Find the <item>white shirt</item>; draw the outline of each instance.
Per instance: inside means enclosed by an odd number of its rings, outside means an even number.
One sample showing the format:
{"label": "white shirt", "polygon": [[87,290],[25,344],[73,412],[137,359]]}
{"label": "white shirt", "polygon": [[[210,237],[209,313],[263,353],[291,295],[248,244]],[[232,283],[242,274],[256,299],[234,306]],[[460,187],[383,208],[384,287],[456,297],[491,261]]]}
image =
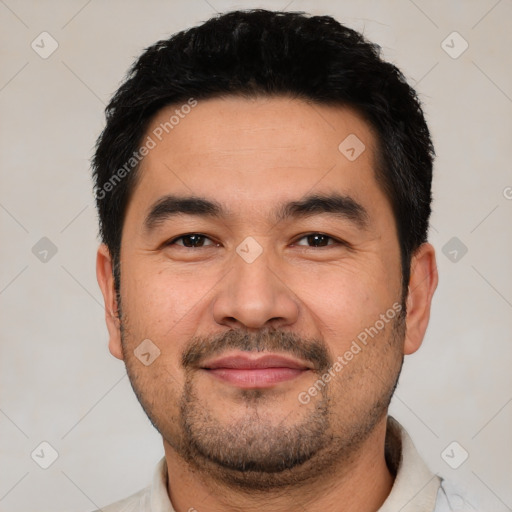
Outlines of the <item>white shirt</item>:
{"label": "white shirt", "polygon": [[[404,428],[392,417],[388,417],[388,427],[386,437],[386,453],[387,461],[396,474],[393,486],[390,493],[377,512],[467,512],[476,510],[468,500],[460,495],[454,487],[444,480],[430,471],[421,458]],[[158,463],[155,469],[151,485],[127,498],[102,508],[102,512],[175,512],[167,492],[167,480],[168,476],[165,456]],[[195,510],[192,506],[191,511]]]}

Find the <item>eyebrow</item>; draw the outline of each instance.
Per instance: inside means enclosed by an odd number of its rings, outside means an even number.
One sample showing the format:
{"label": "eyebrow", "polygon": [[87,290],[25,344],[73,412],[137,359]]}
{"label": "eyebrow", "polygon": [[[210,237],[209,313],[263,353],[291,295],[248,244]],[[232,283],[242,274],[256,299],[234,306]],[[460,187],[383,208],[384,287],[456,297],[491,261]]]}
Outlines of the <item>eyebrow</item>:
{"label": "eyebrow", "polygon": [[[273,217],[276,223],[293,218],[304,218],[324,214],[329,214],[341,219],[350,221],[362,229],[367,229],[369,224],[369,216],[367,210],[352,197],[336,193],[318,194],[309,195],[297,201],[293,201],[280,205],[274,212]],[[174,217],[181,215],[190,215],[218,219],[227,217],[228,213],[224,209],[221,204],[215,201],[195,196],[186,196],[166,195],[157,200],[150,209],[144,221],[144,228],[147,233],[153,231],[157,226]]]}

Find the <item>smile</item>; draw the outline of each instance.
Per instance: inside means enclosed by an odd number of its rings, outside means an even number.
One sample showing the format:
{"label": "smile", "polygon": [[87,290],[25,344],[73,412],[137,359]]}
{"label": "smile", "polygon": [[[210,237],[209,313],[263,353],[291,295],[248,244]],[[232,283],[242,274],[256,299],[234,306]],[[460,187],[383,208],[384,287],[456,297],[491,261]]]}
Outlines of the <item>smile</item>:
{"label": "smile", "polygon": [[276,384],[294,379],[312,369],[306,364],[298,360],[276,354],[261,355],[241,354],[236,355],[226,356],[209,361],[202,365],[202,369],[215,378],[236,386],[243,388],[263,388],[270,387]]}

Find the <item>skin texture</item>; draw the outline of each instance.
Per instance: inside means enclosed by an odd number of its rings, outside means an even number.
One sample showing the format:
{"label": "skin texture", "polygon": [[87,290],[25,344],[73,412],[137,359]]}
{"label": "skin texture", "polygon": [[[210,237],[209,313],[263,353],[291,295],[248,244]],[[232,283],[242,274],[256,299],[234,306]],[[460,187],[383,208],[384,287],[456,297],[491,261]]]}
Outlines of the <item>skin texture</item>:
{"label": "skin texture", "polygon": [[[282,97],[251,99],[230,97],[202,101],[151,150],[142,163],[140,177],[126,212],[121,249],[121,321],[118,316],[110,253],[102,243],[97,254],[97,277],[105,299],[110,353],[125,362],[132,386],[149,418],[162,435],[170,478],[168,493],[177,512],[242,510],[296,511],[298,502],[307,510],[376,511],[388,495],[394,480],[383,458],[387,409],[405,355],[415,352],[422,342],[429,319],[431,299],[437,285],[434,249],[425,243],[413,255],[406,318],[390,321],[339,371],[306,404],[298,400],[299,393],[306,391],[347,351],[360,333],[372,326],[395,304],[402,304],[400,250],[391,205],[375,180],[375,138],[368,124],[354,111],[345,107],[324,106]],[[242,388],[216,378],[200,367],[208,357],[242,352],[253,354],[270,352],[290,356],[309,368],[293,378],[266,388]],[[367,211],[366,226],[328,213],[276,221],[273,212],[280,203],[302,200],[306,195],[335,193],[351,197]],[[161,222],[149,233],[143,223],[153,204],[167,194],[199,197],[218,202],[227,212],[220,218],[183,214]],[[337,147],[349,134],[356,134],[366,149],[352,162]],[[149,367],[142,364],[133,351],[147,338],[161,351]],[[235,250],[247,237],[253,237],[263,252],[250,264]],[[182,238],[167,246],[165,242],[190,233],[205,234],[196,247],[186,247]],[[173,114],[175,106],[162,109],[151,122],[148,134]],[[317,243],[306,235],[317,233],[328,235]]]}

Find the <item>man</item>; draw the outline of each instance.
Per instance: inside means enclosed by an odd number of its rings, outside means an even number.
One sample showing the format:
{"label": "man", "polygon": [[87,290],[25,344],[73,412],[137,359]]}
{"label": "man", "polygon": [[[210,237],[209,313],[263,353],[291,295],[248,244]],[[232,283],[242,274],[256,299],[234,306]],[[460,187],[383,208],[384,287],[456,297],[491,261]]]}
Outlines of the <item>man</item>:
{"label": "man", "polygon": [[387,414],[405,354],[416,352],[423,340],[438,279],[433,247],[427,242],[434,151],[418,98],[396,67],[381,60],[377,47],[331,18],[258,10],[227,13],[146,49],[107,108],[107,125],[98,142],[93,164],[102,243],[97,256],[97,277],[105,300],[110,353],[124,361],[133,388],[148,417],[163,437],[165,456],[157,465],[152,486],[102,510],[106,511],[358,511],[444,511],[459,508],[461,498],[423,464],[405,430]]}

